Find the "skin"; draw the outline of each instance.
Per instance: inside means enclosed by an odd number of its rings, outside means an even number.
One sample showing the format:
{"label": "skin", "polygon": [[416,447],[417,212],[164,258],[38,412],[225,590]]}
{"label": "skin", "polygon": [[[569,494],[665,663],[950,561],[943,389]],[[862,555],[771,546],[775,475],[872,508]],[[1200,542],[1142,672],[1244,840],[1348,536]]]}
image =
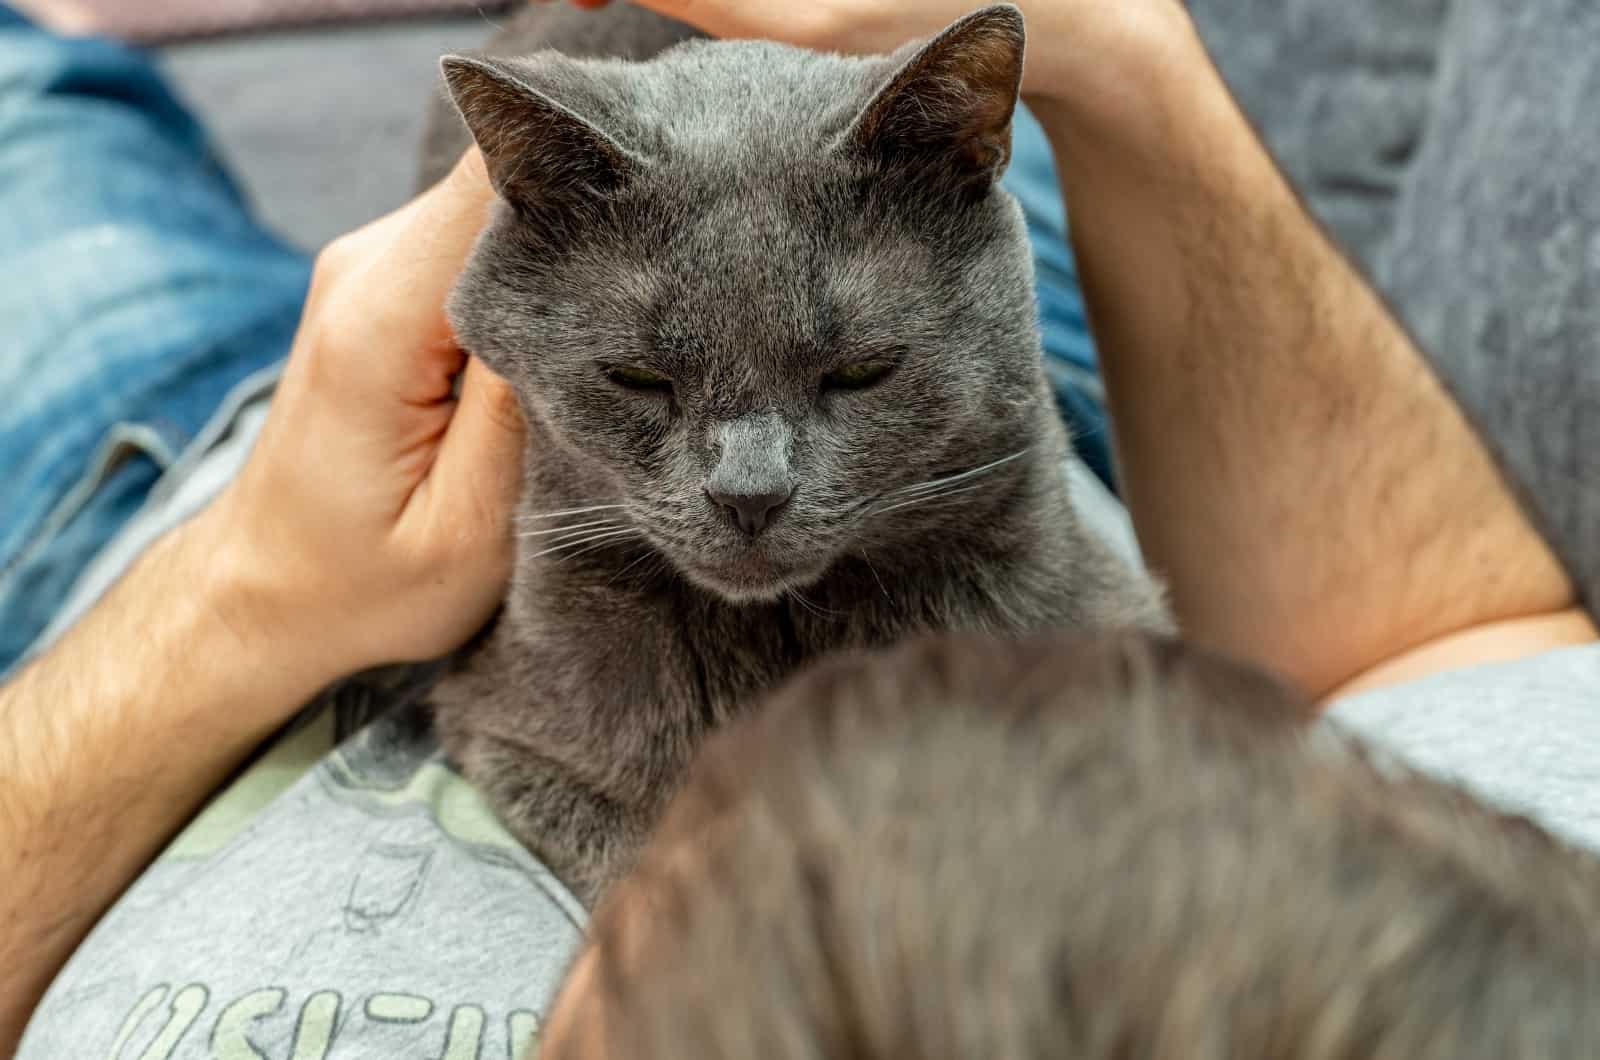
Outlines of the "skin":
{"label": "skin", "polygon": [[76,0],[12,0],[12,6],[37,23],[48,27],[59,33],[70,35],[79,35],[92,32],[95,26],[94,15]]}
{"label": "skin", "polygon": [[[1132,509],[1148,554],[1169,581],[1182,622],[1195,639],[1268,664],[1322,694],[1354,682],[1406,679],[1491,658],[1514,658],[1596,638],[1566,575],[1512,500],[1478,441],[1403,332],[1306,215],[1229,97],[1180,7],[1168,0],[1042,0],[1024,4],[1034,42],[1023,88],[1062,160],[1087,292],[1100,339]],[[38,996],[95,920],[234,767],[328,680],[379,662],[440,655],[473,632],[502,596],[512,550],[508,531],[523,441],[510,389],[458,350],[442,307],[492,199],[479,159],[471,155],[440,188],[325,251],[288,372],[248,469],[214,506],[156,546],[67,638],[0,694],[0,1051],[9,1055]],[[949,0],[756,4],[731,0],[653,0],[650,5],[725,35],[774,37],[815,46],[875,52],[936,30],[976,5]],[[465,369],[461,398],[451,399],[451,380]]]}

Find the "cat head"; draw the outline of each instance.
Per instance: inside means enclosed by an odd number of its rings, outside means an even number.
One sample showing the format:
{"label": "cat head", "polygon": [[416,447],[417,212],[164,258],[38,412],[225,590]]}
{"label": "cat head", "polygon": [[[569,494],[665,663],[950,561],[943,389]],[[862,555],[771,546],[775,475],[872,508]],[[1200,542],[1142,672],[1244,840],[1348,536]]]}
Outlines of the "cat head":
{"label": "cat head", "polygon": [[576,60],[548,52],[523,60],[445,59],[447,85],[481,149],[501,201],[453,296],[450,314],[461,344],[513,383],[542,441],[530,461],[570,461],[585,493],[562,499],[574,505],[621,504],[626,520],[691,581],[732,601],[770,599],[818,579],[840,555],[916,546],[964,514],[932,480],[1003,460],[1029,445],[1046,394],[1039,366],[1030,256],[1020,209],[997,183],[1007,164],[1025,45],[1020,12],[1007,5],[971,14],[928,43],[885,57],[853,59],[763,43],[686,43],[646,63]]}

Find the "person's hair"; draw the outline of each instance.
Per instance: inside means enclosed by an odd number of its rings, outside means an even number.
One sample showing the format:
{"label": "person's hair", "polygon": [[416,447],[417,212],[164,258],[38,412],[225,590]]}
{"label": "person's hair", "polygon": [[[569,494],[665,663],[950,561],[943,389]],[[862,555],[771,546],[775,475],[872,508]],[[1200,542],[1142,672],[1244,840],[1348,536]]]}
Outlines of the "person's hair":
{"label": "person's hair", "polygon": [[759,714],[712,740],[635,875],[596,915],[594,993],[609,1060],[864,1058],[1181,1058],[1192,1060],[1600,1056],[1600,876],[1595,862],[1523,820],[1494,813],[1459,791],[1382,760],[1325,726],[1310,726],[1311,705],[1259,673],[1162,639],[1053,637],[1012,645],[964,637],[920,642],[883,657],[847,657],[800,677]]}

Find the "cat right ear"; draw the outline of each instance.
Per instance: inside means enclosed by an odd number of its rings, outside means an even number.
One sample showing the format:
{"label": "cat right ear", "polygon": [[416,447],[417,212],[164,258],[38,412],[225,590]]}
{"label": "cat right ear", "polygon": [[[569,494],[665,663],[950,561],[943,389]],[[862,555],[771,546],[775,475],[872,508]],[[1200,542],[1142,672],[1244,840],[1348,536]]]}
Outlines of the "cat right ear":
{"label": "cat right ear", "polygon": [[1010,160],[1013,116],[1018,100],[1024,59],[1025,29],[1022,14],[1014,5],[1002,4],[976,11],[956,23],[912,55],[857,117],[849,132],[849,143],[864,156],[884,160],[912,161],[953,179],[968,189],[984,192],[1000,179]]}
{"label": "cat right ear", "polygon": [[496,193],[520,211],[555,225],[570,213],[620,188],[632,173],[635,161],[617,142],[591,122],[527,83],[509,63],[450,55],[441,64],[448,90],[483,154]]}

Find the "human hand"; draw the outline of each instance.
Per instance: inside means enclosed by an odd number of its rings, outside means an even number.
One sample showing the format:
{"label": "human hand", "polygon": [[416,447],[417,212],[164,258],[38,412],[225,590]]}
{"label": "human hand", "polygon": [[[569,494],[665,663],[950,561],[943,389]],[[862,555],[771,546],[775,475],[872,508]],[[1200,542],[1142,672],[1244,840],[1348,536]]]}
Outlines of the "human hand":
{"label": "human hand", "polygon": [[[458,348],[446,318],[445,301],[482,226],[494,194],[475,150],[441,184],[393,214],[335,242],[321,254],[297,339],[255,452],[239,477],[207,513],[211,540],[231,573],[247,585],[243,619],[288,667],[307,668],[327,680],[379,663],[437,657],[459,645],[481,626],[501,599],[512,559],[511,514],[518,495],[524,435],[516,399],[508,385]],[[458,399],[452,382],[464,372]]]}
{"label": "human hand", "polygon": [[42,26],[64,35],[81,35],[91,33],[98,29],[101,20],[77,0],[10,0],[11,4],[27,17]]}
{"label": "human hand", "polygon": [[[781,3],[756,3],[749,0],[636,0],[641,6],[688,23],[712,35],[723,38],[768,39],[826,51],[854,54],[887,53],[912,40],[930,37],[965,15],[990,5],[979,0],[798,0]],[[1144,48],[1147,39],[1168,37],[1174,29],[1188,27],[1187,7],[1179,0],[1013,0],[1027,19],[1031,44],[1022,87],[1024,95],[1051,95],[1067,89],[1078,63],[1133,47]],[[610,0],[566,0],[577,7],[603,8]]]}
{"label": "human hand", "polygon": [[[692,25],[709,34],[722,38],[774,40],[818,49],[860,54],[890,51],[912,39],[928,36],[968,13],[986,5],[968,0],[925,0],[921,3],[892,0],[813,0],[795,3],[750,3],[745,0],[635,0],[641,6]],[[565,0],[573,6],[592,9],[606,6],[611,0]]]}

